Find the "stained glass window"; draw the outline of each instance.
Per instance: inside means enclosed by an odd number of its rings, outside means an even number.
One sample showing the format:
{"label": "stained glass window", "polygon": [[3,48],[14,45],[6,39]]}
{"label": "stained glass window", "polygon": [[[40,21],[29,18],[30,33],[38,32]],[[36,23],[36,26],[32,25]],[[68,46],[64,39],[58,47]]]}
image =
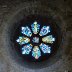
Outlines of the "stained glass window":
{"label": "stained glass window", "polygon": [[37,22],[35,22],[31,25],[33,33],[36,34],[39,32],[40,26]]}
{"label": "stained glass window", "polygon": [[30,27],[25,26],[27,27],[22,27],[21,29],[23,34],[27,35],[29,37],[33,36],[32,35],[32,33],[30,29],[28,28]]}
{"label": "stained glass window", "polygon": [[[21,45],[23,45],[21,49],[23,55],[29,55],[31,51],[32,58],[33,57],[37,60],[42,56],[42,52],[45,54],[50,54],[51,52],[51,46],[48,45],[48,43],[53,44],[55,41],[55,37],[53,35],[49,35],[49,32],[51,32],[50,28],[51,30],[50,26],[41,26],[37,21],[33,22],[33,24],[31,24],[31,27],[25,26],[27,27],[21,27],[21,32],[23,35],[24,36],[19,36],[19,38],[15,41]],[[32,44],[34,43],[38,44],[36,45]],[[40,40],[42,40],[41,44],[40,41]],[[41,35],[41,39],[40,37]],[[43,28],[40,28],[41,27]],[[37,35],[37,36],[36,37],[36,35]],[[39,36],[39,37],[38,38],[38,36]],[[31,37],[31,38],[30,39],[30,37]],[[32,43],[31,44],[31,42],[32,42]]]}
{"label": "stained glass window", "polygon": [[32,48],[32,46],[33,45],[29,44],[22,47],[22,54],[29,54]]}
{"label": "stained glass window", "polygon": [[51,43],[52,44],[55,40],[55,38],[51,35],[44,37],[42,39],[43,42],[47,43]]}
{"label": "stained glass window", "polygon": [[35,43],[39,43],[39,38],[37,37],[33,37],[33,40],[31,40]]}
{"label": "stained glass window", "polygon": [[43,36],[49,33],[50,31],[50,27],[48,26],[43,26],[39,34],[41,36]]}
{"label": "stained glass window", "polygon": [[34,46],[32,53],[32,56],[36,59],[38,59],[41,55],[41,54],[40,50],[38,46]]}
{"label": "stained glass window", "polygon": [[51,53],[51,47],[43,43],[41,43],[40,45],[40,49],[44,52],[42,53]]}
{"label": "stained glass window", "polygon": [[31,41],[30,40],[30,39],[26,37],[20,37],[16,40],[20,45],[25,44]]}

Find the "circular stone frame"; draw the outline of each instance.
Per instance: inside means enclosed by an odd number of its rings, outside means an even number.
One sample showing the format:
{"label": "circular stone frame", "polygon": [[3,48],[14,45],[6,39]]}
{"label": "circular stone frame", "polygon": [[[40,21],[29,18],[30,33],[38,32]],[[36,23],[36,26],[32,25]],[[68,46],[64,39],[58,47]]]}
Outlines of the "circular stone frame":
{"label": "circular stone frame", "polygon": [[[14,45],[14,47],[17,52],[20,58],[21,57],[23,61],[24,62],[28,62],[26,63],[30,62],[34,62],[38,63],[36,62],[41,62],[45,61],[51,57],[55,54],[56,54],[57,51],[59,47],[61,40],[61,34],[59,26],[57,26],[56,22],[52,20],[52,19],[47,17],[47,16],[34,15],[30,15],[26,17],[18,23],[15,24],[18,24],[19,25],[17,29],[17,25],[16,25],[12,31],[14,32],[12,34],[14,35],[10,38],[11,40]],[[40,28],[39,32],[41,32],[40,31],[43,25],[44,26],[50,26],[50,28],[51,32],[44,36],[39,36],[39,34],[40,33],[37,34],[32,34],[31,38],[30,36],[29,39],[32,40],[32,38],[36,36],[40,38],[40,43],[36,43],[38,44],[31,42],[33,41],[31,41],[25,45],[30,44],[32,44],[34,46],[32,47],[37,46],[39,47],[40,44],[43,43],[50,46],[51,48],[51,53],[47,54],[44,54],[41,49],[40,52],[41,50],[41,54],[42,56],[38,59],[37,60],[32,57],[32,52],[31,54],[32,50],[29,55],[23,55],[21,52],[21,48],[26,44],[22,45],[20,45],[16,42],[16,38],[17,40],[19,36],[23,36],[27,37],[27,36],[22,34],[21,31],[21,27],[26,27],[27,26],[31,29],[31,24],[35,21],[39,22],[37,23],[40,24]],[[44,37],[49,35],[53,35],[54,38],[55,36],[55,42],[53,44],[41,42],[43,41],[41,39]],[[32,31],[32,30],[30,31],[33,33]],[[33,51],[33,48],[32,49]]]}
{"label": "circular stone frame", "polygon": [[[34,15],[35,14],[43,16],[46,16],[50,18],[50,19],[54,19],[53,20],[57,25],[60,29],[61,30],[61,34],[62,35],[63,27],[62,29],[63,26],[60,25],[64,23],[61,19],[61,17],[55,15],[57,14],[54,14],[54,10],[53,12],[50,8],[44,6],[45,8],[43,11],[42,6],[38,7],[39,6],[35,7],[30,7],[30,6],[26,8],[25,7],[20,10],[17,12],[15,13],[17,14],[13,14],[15,15],[11,17],[9,21],[8,19],[8,23],[7,21],[6,24],[3,30],[4,30],[3,34],[6,34],[4,40],[3,38],[4,46],[5,50],[7,55],[9,55],[8,58],[8,59],[12,60],[16,63],[22,66],[30,68],[41,68],[49,66],[53,64],[57,61],[63,56],[61,56],[62,46],[61,48],[62,44],[61,46],[62,38],[62,36],[61,37],[60,42],[60,44],[57,51],[54,55],[51,56],[53,57],[51,57],[47,60],[43,62],[38,62],[40,63],[36,62],[38,63],[32,62],[31,63],[23,62],[22,60],[18,55],[16,52],[16,50],[14,48],[14,44],[12,43],[12,39],[11,38],[13,37],[14,29],[15,31],[16,27],[20,26],[19,25],[21,20],[29,15]],[[30,9],[31,12],[29,12]],[[19,24],[17,24],[18,22]]]}

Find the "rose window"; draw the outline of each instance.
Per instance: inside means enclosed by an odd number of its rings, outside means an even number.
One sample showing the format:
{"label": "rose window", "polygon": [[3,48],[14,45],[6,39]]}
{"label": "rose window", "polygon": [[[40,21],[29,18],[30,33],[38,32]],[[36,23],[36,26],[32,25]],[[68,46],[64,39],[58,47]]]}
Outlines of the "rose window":
{"label": "rose window", "polygon": [[41,24],[40,24],[36,21],[34,22],[29,26],[31,27],[27,26],[24,26],[26,27],[22,26],[21,29],[22,36],[19,36],[16,40],[17,44],[18,43],[21,47],[22,45],[21,50],[22,55],[27,55],[31,54],[32,57],[37,60],[42,56],[42,52],[44,54],[51,54],[51,45],[55,42],[55,38],[52,34],[48,34],[51,32],[51,27],[46,25],[41,26]]}

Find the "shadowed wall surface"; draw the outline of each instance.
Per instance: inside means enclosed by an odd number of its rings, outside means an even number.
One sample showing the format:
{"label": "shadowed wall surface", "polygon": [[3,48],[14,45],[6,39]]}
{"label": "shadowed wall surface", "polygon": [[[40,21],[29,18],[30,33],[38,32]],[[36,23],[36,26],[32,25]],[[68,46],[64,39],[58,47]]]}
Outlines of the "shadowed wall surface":
{"label": "shadowed wall surface", "polygon": [[[41,72],[39,71],[44,72],[68,72],[68,71],[72,72],[72,1],[70,0],[53,0],[55,1],[49,0],[38,0],[40,1],[34,0],[29,1],[21,0],[23,1],[17,0],[12,1],[10,0],[0,0],[0,72]],[[45,16],[51,17],[53,18],[60,28],[62,33],[62,39],[59,49],[55,55],[48,61],[40,63],[36,63],[36,67],[35,64],[30,63],[26,63],[22,62],[18,56],[18,54],[16,54],[14,49],[13,48],[13,44],[11,40],[11,38],[13,35],[14,30],[16,25],[18,26],[19,25],[15,24],[28,15],[33,15],[31,14],[47,15]]]}

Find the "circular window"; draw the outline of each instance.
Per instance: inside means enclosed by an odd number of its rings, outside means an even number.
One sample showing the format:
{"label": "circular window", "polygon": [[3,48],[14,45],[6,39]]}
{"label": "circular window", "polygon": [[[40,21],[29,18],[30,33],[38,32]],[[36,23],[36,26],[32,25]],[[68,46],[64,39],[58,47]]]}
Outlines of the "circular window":
{"label": "circular window", "polygon": [[17,28],[15,30],[13,39],[14,47],[16,51],[22,59],[24,61],[26,60],[28,62],[40,62],[44,61],[48,59],[54,54],[55,54],[57,50],[59,45],[59,41],[61,36],[60,37],[60,32],[59,27],[55,23],[51,21],[51,19],[45,16],[45,17],[37,15],[31,15],[33,16],[28,16],[19,22],[19,24],[17,23],[19,26],[17,26]]}

